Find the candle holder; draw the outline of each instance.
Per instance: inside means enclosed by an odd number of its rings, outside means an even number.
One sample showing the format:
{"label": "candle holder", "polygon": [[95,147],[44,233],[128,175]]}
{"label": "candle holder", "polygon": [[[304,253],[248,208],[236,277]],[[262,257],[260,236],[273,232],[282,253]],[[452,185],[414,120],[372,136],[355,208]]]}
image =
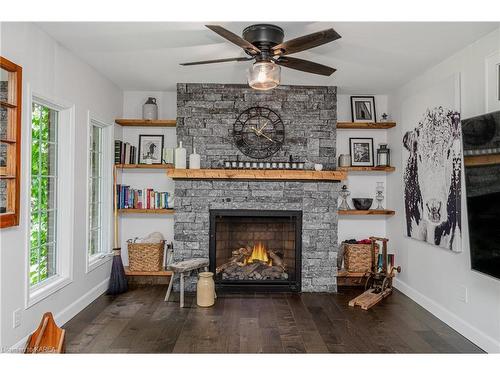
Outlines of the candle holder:
{"label": "candle holder", "polygon": [[385,208],[381,205],[384,199],[383,191],[384,193],[384,183],[382,182],[377,182],[376,191],[376,199],[378,203],[377,210],[382,210]]}
{"label": "candle holder", "polygon": [[338,208],[338,209],[343,210],[351,210],[351,209],[347,201],[347,199],[350,195],[350,191],[348,189],[346,185],[343,185],[339,193],[339,197],[340,196],[342,200]]}

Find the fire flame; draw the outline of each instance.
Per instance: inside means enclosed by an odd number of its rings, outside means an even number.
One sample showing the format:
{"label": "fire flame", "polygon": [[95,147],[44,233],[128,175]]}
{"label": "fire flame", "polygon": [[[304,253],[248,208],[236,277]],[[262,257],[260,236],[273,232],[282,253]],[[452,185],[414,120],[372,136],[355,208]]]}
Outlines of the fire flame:
{"label": "fire flame", "polygon": [[265,247],[261,242],[259,242],[253,246],[253,249],[251,255],[247,258],[246,258],[244,263],[247,264],[252,263],[255,261],[261,261],[266,263],[270,266],[272,266],[272,260],[268,255],[267,249]]}

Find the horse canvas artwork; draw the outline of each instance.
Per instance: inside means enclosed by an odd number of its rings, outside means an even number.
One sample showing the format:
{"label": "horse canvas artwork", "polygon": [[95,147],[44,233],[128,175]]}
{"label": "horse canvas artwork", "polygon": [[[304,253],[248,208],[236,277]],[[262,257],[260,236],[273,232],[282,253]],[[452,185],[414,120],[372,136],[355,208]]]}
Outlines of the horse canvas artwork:
{"label": "horse canvas artwork", "polygon": [[403,138],[405,167],[404,174],[404,194],[407,236],[456,252],[460,252],[462,231],[461,212],[462,140],[459,112],[439,106],[427,109],[414,129],[405,133]]}

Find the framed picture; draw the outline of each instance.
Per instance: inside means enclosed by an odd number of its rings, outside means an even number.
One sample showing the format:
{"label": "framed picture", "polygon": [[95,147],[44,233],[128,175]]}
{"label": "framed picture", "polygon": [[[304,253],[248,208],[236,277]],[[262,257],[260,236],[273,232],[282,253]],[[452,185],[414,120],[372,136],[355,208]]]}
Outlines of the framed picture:
{"label": "framed picture", "polygon": [[373,138],[349,138],[350,145],[351,163],[352,166],[369,167],[374,167],[374,155]]}
{"label": "framed picture", "polygon": [[164,145],[164,135],[139,135],[139,144],[138,151],[139,155],[138,164],[147,164],[146,159],[151,159],[153,164],[162,164],[162,152]]}
{"label": "framed picture", "polygon": [[351,96],[351,106],[352,122],[376,122],[375,100],[374,96]]}

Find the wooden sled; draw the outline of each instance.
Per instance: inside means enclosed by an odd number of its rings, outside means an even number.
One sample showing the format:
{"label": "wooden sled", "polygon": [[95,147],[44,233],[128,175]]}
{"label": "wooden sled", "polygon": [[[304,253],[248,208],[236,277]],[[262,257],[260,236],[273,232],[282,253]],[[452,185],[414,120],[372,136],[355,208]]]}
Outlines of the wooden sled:
{"label": "wooden sled", "polygon": [[64,353],[65,349],[64,347],[65,337],[65,330],[58,327],[54,321],[52,313],[46,312],[43,316],[40,324],[36,331],[33,332],[28,338],[25,349],[25,354],[48,353]]}
{"label": "wooden sled", "polygon": [[362,310],[367,310],[388,296],[392,293],[392,288],[388,288],[383,291],[377,288],[372,288],[355,298],[349,301],[349,306],[351,307],[360,306]]}
{"label": "wooden sled", "polygon": [[[396,274],[401,272],[401,266],[392,266],[388,270],[387,257],[387,245],[388,239],[375,237],[370,237],[371,243],[371,271],[366,274],[365,292],[353,299],[349,301],[348,305],[351,307],[360,306],[362,310],[367,310],[388,296],[392,293],[392,281]],[[375,245],[377,240],[382,242],[382,259],[383,261],[381,270],[377,270]]]}

